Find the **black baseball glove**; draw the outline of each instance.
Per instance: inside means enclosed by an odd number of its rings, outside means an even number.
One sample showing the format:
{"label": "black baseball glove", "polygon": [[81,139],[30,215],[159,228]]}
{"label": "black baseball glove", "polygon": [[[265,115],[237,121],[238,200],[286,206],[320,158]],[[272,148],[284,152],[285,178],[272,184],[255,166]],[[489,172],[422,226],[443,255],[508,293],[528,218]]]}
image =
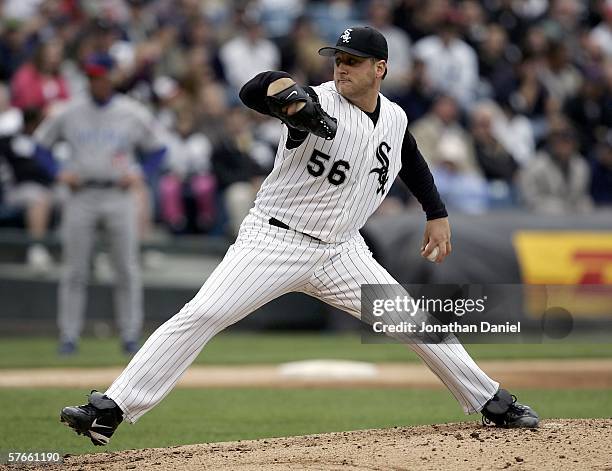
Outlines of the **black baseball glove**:
{"label": "black baseball glove", "polygon": [[[304,90],[301,86],[294,84],[294,85],[274,95],[266,97],[266,101],[272,115],[278,118],[288,126],[303,131],[308,132],[328,140],[334,139],[337,129],[337,120],[326,113],[322,108],[315,93],[311,95]],[[300,111],[290,116],[283,112],[283,108],[297,102],[305,102],[305,106]]]}

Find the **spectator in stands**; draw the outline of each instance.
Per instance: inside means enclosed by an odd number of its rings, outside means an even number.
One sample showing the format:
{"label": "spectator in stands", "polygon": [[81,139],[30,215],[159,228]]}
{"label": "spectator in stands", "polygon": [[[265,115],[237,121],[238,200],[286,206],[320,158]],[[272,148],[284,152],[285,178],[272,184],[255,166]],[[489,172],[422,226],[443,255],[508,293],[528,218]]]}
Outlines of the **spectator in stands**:
{"label": "spectator in stands", "polygon": [[166,129],[171,129],[175,128],[177,114],[182,108],[189,107],[193,100],[186,93],[177,80],[167,76],[157,76],[152,85],[152,90],[154,95],[155,111],[155,115],[157,120],[162,127]]}
{"label": "spectator in stands", "polygon": [[438,92],[447,93],[454,97],[462,108],[468,109],[476,94],[478,82],[478,63],[475,51],[458,36],[458,29],[461,19],[457,10],[448,10],[438,34],[426,37],[418,41],[414,47],[414,55],[425,62],[429,78]]}
{"label": "spectator in stands", "polygon": [[145,42],[154,32],[158,26],[158,22],[154,12],[149,6],[150,2],[147,0],[127,0],[128,14],[125,24],[123,28],[129,41],[133,43]]}
{"label": "spectator in stands", "polygon": [[294,76],[301,77],[302,83],[320,83],[328,80],[330,72],[329,63],[324,57],[320,56],[317,52],[325,44],[316,32],[313,24],[307,16],[301,16],[295,21],[289,34],[280,39],[281,65],[281,69],[290,73]]}
{"label": "spectator in stands", "polygon": [[326,44],[336,40],[339,32],[359,23],[363,16],[363,12],[360,8],[363,4],[354,0],[329,0],[324,2],[312,1],[307,9],[308,14],[313,23],[317,26],[317,30]]}
{"label": "spectator in stands", "polygon": [[405,30],[413,41],[417,41],[429,35],[436,34],[448,7],[448,0],[433,0],[425,2],[418,0],[404,0],[397,3],[394,12],[394,24]]}
{"label": "spectator in stands", "polygon": [[512,109],[514,113],[524,115],[529,119],[536,143],[546,135],[548,125],[546,116],[557,108],[558,103],[554,103],[542,82],[539,75],[540,65],[538,58],[534,57],[527,57],[517,66],[518,72],[515,78],[511,76],[508,89],[509,95],[499,98],[503,101],[507,102]]}
{"label": "spectator in stands", "polygon": [[256,4],[261,13],[261,21],[266,30],[268,37],[275,38],[279,38],[288,35],[293,27],[296,19],[302,15],[307,0],[257,0]]}
{"label": "spectator in stands", "polygon": [[612,94],[612,60],[609,60],[604,63],[602,67],[606,86],[606,90],[608,95]]}
{"label": "spectator in stands", "polygon": [[62,63],[64,46],[60,40],[51,40],[40,45],[36,51],[31,61],[24,63],[16,72],[11,82],[12,99],[14,106],[22,109],[31,108],[39,108],[44,110],[58,101],[68,99],[69,93],[66,80],[60,73],[60,67]]}
{"label": "spectator in stands", "polygon": [[41,163],[50,158],[48,151],[37,144],[32,138],[32,134],[42,118],[41,110],[37,108],[30,108],[23,111],[23,129],[13,135],[0,138],[0,162],[7,164],[10,175],[10,182],[4,190],[5,200],[8,205],[25,210],[25,224],[31,243],[26,255],[26,260],[29,266],[38,273],[45,273],[52,267],[52,258],[43,242],[47,232],[53,207],[52,177],[45,169]]}
{"label": "spectator in stands", "polygon": [[582,33],[580,38],[581,44],[581,48],[579,52],[571,56],[572,60],[578,67],[580,71],[587,73],[590,71],[599,70],[603,69],[606,60],[609,60],[600,44],[595,41],[589,33],[589,30],[585,29]]}
{"label": "spectator in stands", "polygon": [[506,148],[503,141],[500,137],[507,132],[507,123],[501,110],[492,102],[480,102],[473,107],[470,117],[470,129],[473,140],[475,155],[481,171],[487,181],[490,207],[509,207],[515,204],[514,180],[519,166],[511,154]]}
{"label": "spectator in stands", "polygon": [[581,74],[569,59],[567,48],[563,42],[559,41],[549,43],[548,53],[545,64],[541,73],[542,84],[546,87],[548,94],[560,104],[564,103],[565,100],[574,96],[577,92],[581,84],[582,79]]}
{"label": "spectator in stands", "polygon": [[596,205],[601,206],[612,206],[612,130],[609,129],[604,140],[597,145],[595,150],[591,168],[592,172],[591,191],[591,195]]}
{"label": "spectator in stands", "polygon": [[502,121],[498,126],[501,130],[497,133],[497,138],[504,147],[507,152],[511,154],[514,159],[521,167],[524,166],[533,159],[536,145],[532,127],[528,118],[521,114],[516,112],[509,103],[502,101],[498,103],[503,113],[497,119]]}
{"label": "spectator in stands", "polygon": [[0,80],[5,81],[9,81],[24,60],[27,55],[29,47],[27,33],[22,23],[18,20],[9,18],[3,15],[2,16],[0,27]]}
{"label": "spectator in stands", "polygon": [[581,88],[576,95],[565,102],[563,110],[572,122],[578,133],[581,152],[586,156],[592,149],[593,143],[604,138],[606,131],[612,127],[612,89],[606,86],[603,70],[591,69],[585,71]]}
{"label": "spectator in stands", "polygon": [[508,82],[508,78],[514,76],[514,64],[520,59],[520,50],[515,46],[509,43],[507,33],[498,24],[491,24],[487,26],[483,36],[483,40],[479,44],[478,49],[479,71],[484,83],[490,87],[489,95],[496,97],[503,95],[503,87]]}
{"label": "spectator in stands", "polygon": [[405,93],[409,84],[409,76],[412,65],[411,42],[409,36],[401,29],[392,24],[392,15],[391,2],[388,0],[372,0],[369,5],[368,14],[369,23],[384,35],[388,43],[389,59],[389,63],[393,65],[388,68],[387,74],[381,85],[383,93],[392,99]]}
{"label": "spectator in stands", "polygon": [[255,141],[258,142],[258,151],[252,154],[258,165],[266,175],[271,171],[273,167],[279,140],[281,139],[283,129],[281,124],[277,120],[265,115],[250,110],[246,112],[250,120],[250,125]]}
{"label": "spectator in stands", "polygon": [[[178,112],[175,131],[169,133],[167,144],[166,172],[160,179],[161,214],[164,221],[173,232],[182,232],[191,227],[200,232],[205,232],[212,228],[216,215],[216,205],[215,198],[216,184],[215,179],[211,172],[211,164],[210,160],[212,149],[209,139],[203,134],[196,131],[195,126],[195,117],[191,108],[184,108]],[[188,214],[186,210],[186,200],[193,200],[196,208],[196,221],[188,221]]]}
{"label": "spectator in stands", "polygon": [[518,2],[511,0],[505,0],[506,4],[510,5],[513,10],[523,22],[528,24],[541,18],[546,14],[549,7],[549,0],[522,0]]}
{"label": "spectator in stands", "polygon": [[280,63],[280,53],[277,46],[263,36],[263,29],[256,19],[245,16],[243,18],[243,28],[235,37],[224,44],[220,50],[220,57],[226,79],[234,91],[237,98],[237,91],[251,78],[258,73],[268,70],[278,70]]}
{"label": "spectator in stands", "polygon": [[501,113],[493,103],[484,102],[476,105],[473,109],[470,116],[470,131],[473,138],[476,159],[483,175],[488,181],[502,181],[510,187],[512,186],[516,171],[518,170],[518,165],[510,153],[508,153],[497,137],[494,128],[495,114]]}
{"label": "spectator in stands", "polygon": [[597,44],[608,58],[608,59],[612,59],[612,2],[609,0],[603,2],[602,21],[591,31],[590,36],[593,41]]}
{"label": "spectator in stands", "polygon": [[549,45],[549,39],[541,25],[536,24],[529,27],[526,31],[525,36],[519,39],[520,40],[512,43],[517,44],[521,49],[523,57],[528,57],[542,59],[546,56]]}
{"label": "spectator in stands", "polygon": [[[147,45],[146,55],[143,59],[144,62],[140,69],[145,68],[147,73],[146,81],[147,85],[151,84],[155,76],[166,75],[174,77],[180,76],[184,73],[186,66],[186,61],[184,51],[180,46],[179,42],[181,33],[178,26],[170,21],[160,21],[154,33],[152,33],[148,41],[141,43]],[[137,49],[137,56],[142,53],[142,46]]]}
{"label": "spectator in stands", "polygon": [[556,214],[575,212],[585,212],[590,210],[592,206],[592,201],[589,195],[590,181],[590,173],[588,165],[583,157],[577,153],[577,139],[574,131],[565,118],[557,117],[552,122],[547,138],[547,148],[538,155],[527,167],[522,170],[519,178],[521,195],[524,202],[528,209],[537,212]]}
{"label": "spectator in stands", "polygon": [[27,1],[19,0],[3,0],[2,11],[3,16],[20,21],[27,21],[37,15],[42,0],[31,0]]}
{"label": "spectator in stands", "polygon": [[453,142],[460,143],[463,155],[461,159],[454,159],[454,164],[462,171],[473,173],[478,173],[478,166],[475,159],[470,137],[458,121],[458,107],[453,97],[446,95],[440,95],[435,101],[431,111],[422,118],[410,125],[410,130],[418,143],[423,155],[430,166],[436,167],[444,160],[439,148],[442,136],[454,136]]}
{"label": "spectator in stands", "polygon": [[[205,64],[206,68],[205,74],[206,78],[210,77],[220,81],[223,75],[219,55],[219,43],[214,26],[205,16],[200,16],[191,19],[188,23],[182,42],[183,54],[189,56],[196,54],[200,55],[202,60]],[[179,75],[175,77],[181,78]]]}
{"label": "spectator in stands", "polygon": [[213,59],[205,48],[198,46],[187,50],[185,56],[186,63],[184,72],[179,79],[182,87],[191,99],[196,99],[204,88],[212,84],[223,87],[219,92],[224,98],[227,87],[223,84],[219,82],[214,68]]}
{"label": "spectator in stands", "polygon": [[476,0],[464,0],[457,6],[463,19],[461,33],[464,39],[471,47],[476,48],[484,39],[487,33],[487,17],[481,1]]}
{"label": "spectator in stands", "polygon": [[228,231],[230,235],[235,236],[242,221],[251,208],[265,172],[260,167],[255,156],[258,152],[270,152],[266,144],[255,140],[245,111],[238,106],[229,110],[224,121],[225,125],[225,132],[222,139],[215,146],[213,151],[212,160],[213,167],[218,186],[221,191],[228,218]]}
{"label": "spectator in stands", "polygon": [[523,39],[528,22],[525,17],[525,12],[518,10],[519,3],[511,0],[503,0],[495,2],[482,2],[489,12],[489,16],[493,23],[498,24],[508,35],[512,43],[517,44]]}
{"label": "spectator in stands", "polygon": [[218,49],[217,38],[216,38],[214,26],[206,16],[202,15],[188,19],[185,30],[182,33],[182,45],[189,49],[197,47],[202,47],[212,54]]}
{"label": "spectator in stands", "polygon": [[414,59],[409,81],[409,86],[405,93],[396,98],[396,103],[405,111],[408,118],[408,122],[411,123],[421,118],[431,109],[435,96],[434,88],[426,72],[426,65],[421,59]]}
{"label": "spectator in stands", "polygon": [[580,23],[584,15],[586,3],[581,0],[550,0],[550,7],[546,15],[540,23],[548,38],[554,41],[563,41],[573,55],[579,50],[579,38],[578,34],[580,27]]}
{"label": "spectator in stands", "polygon": [[466,170],[469,165],[468,161],[471,157],[470,150],[465,143],[457,135],[447,134],[440,137],[437,150],[439,159],[437,166],[431,168],[440,194],[449,208],[466,213],[481,213],[487,210],[488,204],[488,192],[486,182],[478,172]]}
{"label": "spectator in stands", "polygon": [[0,137],[13,135],[20,130],[23,123],[23,118],[21,110],[12,106],[11,104],[10,95],[8,88],[3,82],[0,82]]}
{"label": "spectator in stands", "polygon": [[198,114],[198,129],[204,133],[214,145],[225,138],[225,117],[228,111],[228,104],[227,93],[221,82],[210,82],[201,88],[197,97],[197,102],[199,106],[195,107]]}
{"label": "spectator in stands", "polygon": [[484,84],[490,89],[489,95],[496,100],[503,114],[495,113],[495,123],[496,137],[505,149],[519,165],[523,165],[533,157],[535,145],[532,128],[528,119],[512,107],[508,101],[515,86],[516,79],[515,68],[521,56],[521,52],[517,46],[509,42],[507,33],[497,24],[490,24],[487,28],[484,39],[479,48],[479,67]]}
{"label": "spectator in stands", "polygon": [[218,22],[218,26],[221,28],[225,27],[230,15],[230,10],[235,2],[204,2],[197,0],[182,0],[178,1],[172,1],[160,2],[156,11],[160,17],[171,20],[177,24],[185,26],[192,20],[200,17],[204,14],[210,15],[214,15]]}

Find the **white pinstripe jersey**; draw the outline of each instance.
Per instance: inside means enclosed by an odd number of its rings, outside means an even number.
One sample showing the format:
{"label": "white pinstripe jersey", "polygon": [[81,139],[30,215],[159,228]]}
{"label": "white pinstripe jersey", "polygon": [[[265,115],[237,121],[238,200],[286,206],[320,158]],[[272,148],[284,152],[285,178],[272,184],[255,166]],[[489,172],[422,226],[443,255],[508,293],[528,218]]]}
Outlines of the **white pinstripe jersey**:
{"label": "white pinstripe jersey", "polygon": [[310,134],[298,148],[286,149],[288,129],[284,126],[273,169],[262,185],[255,202],[255,210],[268,216],[276,218],[295,230],[328,242],[343,242],[354,236],[384,199],[401,168],[401,148],[407,125],[407,116],[399,106],[380,94],[380,114],[376,124],[361,110],[339,94],[336,90],[334,82],[328,82],[313,88],[317,94],[323,109],[338,120],[337,133],[333,140],[326,140]]}

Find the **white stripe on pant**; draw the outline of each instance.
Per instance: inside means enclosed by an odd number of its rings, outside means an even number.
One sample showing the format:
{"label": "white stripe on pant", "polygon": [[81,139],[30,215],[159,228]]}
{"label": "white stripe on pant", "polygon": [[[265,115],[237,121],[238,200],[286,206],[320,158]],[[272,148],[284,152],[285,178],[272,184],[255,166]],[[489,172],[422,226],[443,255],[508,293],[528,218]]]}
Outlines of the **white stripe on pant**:
{"label": "white stripe on pant", "polygon": [[[127,367],[105,393],[122,408],[126,420],[134,422],[161,401],[171,390],[208,341],[215,335],[268,302],[288,292],[299,291],[312,295],[359,318],[361,284],[398,283],[372,257],[361,236],[357,234],[344,243],[326,244],[294,231],[271,226],[265,217],[252,211],[242,225],[237,241],[229,250],[222,261],[192,300],[153,333]],[[496,392],[499,385],[488,377],[473,361],[465,350],[451,338],[445,344],[409,345],[449,389],[467,413],[478,411]]]}

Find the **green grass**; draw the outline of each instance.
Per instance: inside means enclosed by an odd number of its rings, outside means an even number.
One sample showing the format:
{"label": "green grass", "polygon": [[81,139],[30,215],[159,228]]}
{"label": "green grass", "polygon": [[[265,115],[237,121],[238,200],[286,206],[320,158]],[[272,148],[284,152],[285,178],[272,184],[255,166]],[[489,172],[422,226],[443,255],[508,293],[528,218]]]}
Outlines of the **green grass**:
{"label": "green grass", "polygon": [[[362,344],[359,334],[334,335],[314,333],[245,334],[239,333],[227,333],[215,337],[205,348],[198,358],[195,364],[242,364],[275,363],[319,358],[344,359],[377,362],[414,361],[418,358],[404,346],[396,344]],[[118,341],[113,339],[86,339],[82,341],[79,355],[68,358],[60,358],[56,353],[56,338],[0,338],[0,368],[107,366],[126,365],[127,359],[120,351]],[[467,347],[471,354],[478,360],[488,359],[593,358],[612,358],[612,344],[598,343],[546,343],[542,344],[475,344]]]}
{"label": "green grass", "polygon": [[[253,389],[175,390],[156,408],[146,415],[135,425],[123,424],[113,438],[108,450],[150,447],[164,447],[173,445],[307,434],[337,431],[471,420],[480,420],[478,415],[466,417],[448,392],[389,389],[359,389],[317,389],[299,390]],[[87,453],[101,450],[59,423],[57,414],[63,405],[82,403],[85,398],[82,392],[65,389],[0,389],[0,451],[60,451],[64,453]],[[593,390],[525,390],[516,392],[522,401],[530,404],[544,417],[601,417],[604,411],[612,411],[612,396],[609,391]]]}

